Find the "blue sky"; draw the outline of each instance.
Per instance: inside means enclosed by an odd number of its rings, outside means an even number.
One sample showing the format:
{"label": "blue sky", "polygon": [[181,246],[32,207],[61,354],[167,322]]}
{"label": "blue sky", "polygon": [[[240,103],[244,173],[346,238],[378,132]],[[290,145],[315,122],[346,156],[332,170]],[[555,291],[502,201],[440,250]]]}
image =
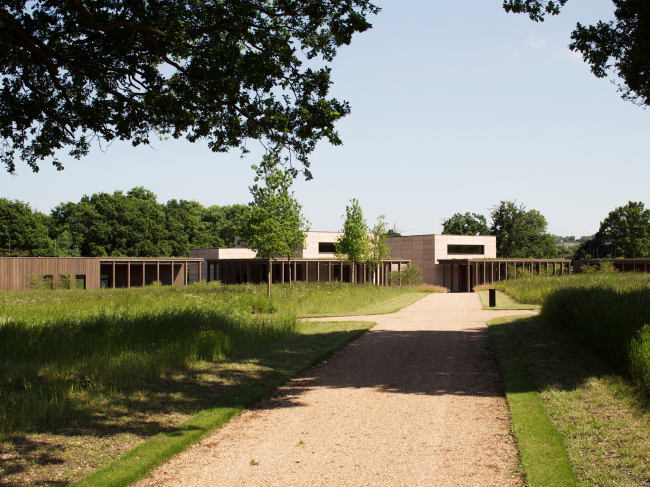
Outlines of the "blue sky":
{"label": "blue sky", "polygon": [[[336,147],[321,142],[312,158],[313,181],[296,180],[295,191],[314,230],[340,230],[345,206],[352,197],[358,199],[370,224],[381,214],[406,234],[440,233],[442,220],[458,212],[488,213],[501,200],[516,200],[544,214],[551,233],[576,236],[593,234],[609,211],[631,200],[648,203],[650,112],[622,100],[608,79],[596,79],[580,57],[567,49],[575,22],[587,24],[613,19],[612,0],[570,0],[562,14],[538,25],[522,15],[506,14],[499,0],[469,0],[457,2],[401,0],[377,2],[383,12],[371,19],[374,29],[356,36],[350,46],[343,47],[334,62],[332,96],[349,101],[353,112],[337,125],[344,145]],[[26,201],[45,213],[62,201],[77,201],[84,194],[143,186],[155,191],[162,203],[170,199],[194,199],[207,206],[248,202],[253,173],[249,166],[260,159],[256,141],[249,144],[254,152],[242,160],[237,149],[228,154],[212,154],[205,144],[181,140],[156,143],[154,148],[133,148],[127,143],[115,143],[103,152],[96,147],[81,162],[62,155],[66,170],[59,173],[45,163],[38,175],[19,163],[16,177],[1,173],[2,196]]]}

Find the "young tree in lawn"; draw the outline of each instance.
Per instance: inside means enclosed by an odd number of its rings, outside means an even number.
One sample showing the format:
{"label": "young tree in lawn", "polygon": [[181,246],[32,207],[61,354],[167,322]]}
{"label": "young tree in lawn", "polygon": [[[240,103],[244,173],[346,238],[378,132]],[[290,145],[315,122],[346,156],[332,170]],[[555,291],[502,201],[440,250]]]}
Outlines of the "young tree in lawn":
{"label": "young tree in lawn", "polygon": [[[292,274],[291,260],[299,255],[301,250],[306,247],[306,233],[309,229],[309,223],[301,213],[302,207],[294,197],[294,192],[288,193],[288,190],[282,198],[282,212],[283,216],[282,223],[283,228],[282,237],[284,240],[284,253],[287,257],[289,270],[289,287],[296,278]],[[291,175],[285,172],[285,177],[292,181]]]}
{"label": "young tree in lawn", "polygon": [[[248,248],[257,252],[257,257],[268,259],[267,296],[271,297],[272,267],[272,261],[279,255],[295,257],[300,249],[304,248],[305,240],[305,231],[308,223],[300,213],[301,207],[294,198],[294,193],[289,191],[293,180],[291,173],[278,167],[279,159],[276,152],[264,157],[261,167],[252,166],[256,171],[255,184],[250,189],[254,201],[249,204],[250,212],[245,217],[239,233]],[[264,180],[264,187],[256,183]]]}
{"label": "young tree in lawn", "polygon": [[[369,246],[368,227],[364,219],[362,210],[357,199],[351,199],[351,206],[346,206],[346,213],[344,225],[341,236],[337,240],[335,247],[336,251],[336,256],[339,260],[347,262],[351,264],[351,282],[355,282],[355,270],[356,264],[363,261],[367,258],[369,250]],[[340,279],[343,280],[343,274]]]}
{"label": "young tree in lawn", "polygon": [[365,261],[371,271],[375,271],[381,264],[381,260],[390,257],[391,249],[385,242],[389,235],[390,230],[387,229],[387,225],[385,221],[385,215],[380,215],[377,220],[377,222],[370,231],[370,235],[368,235],[368,253]]}

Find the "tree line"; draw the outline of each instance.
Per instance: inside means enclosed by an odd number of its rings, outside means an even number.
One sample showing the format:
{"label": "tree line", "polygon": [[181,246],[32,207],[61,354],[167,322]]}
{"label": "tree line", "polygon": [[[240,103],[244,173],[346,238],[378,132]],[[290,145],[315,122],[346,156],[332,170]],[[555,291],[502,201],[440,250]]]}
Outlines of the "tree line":
{"label": "tree line", "polygon": [[136,187],[127,192],[97,193],[90,196],[84,195],[79,202],[67,202],[59,204],[47,215],[33,209],[25,202],[0,198],[0,255],[27,256],[144,257],[187,257],[191,248],[216,247],[233,247],[238,224],[250,209],[244,205],[211,206],[206,207],[195,201],[172,199],[161,205],[153,192],[143,187]]}
{"label": "tree line", "polygon": [[[558,237],[546,232],[547,224],[545,217],[537,210],[527,210],[525,206],[512,201],[502,201],[490,209],[491,224],[489,226],[485,215],[473,213],[457,213],[443,222],[443,234],[470,235],[493,235],[497,237],[497,258],[558,258]],[[577,259],[600,258],[650,258],[650,210],[645,209],[643,202],[630,202],[626,205],[615,208],[600,224],[600,228],[595,235],[579,238],[580,245],[568,253],[564,248],[560,257]]]}

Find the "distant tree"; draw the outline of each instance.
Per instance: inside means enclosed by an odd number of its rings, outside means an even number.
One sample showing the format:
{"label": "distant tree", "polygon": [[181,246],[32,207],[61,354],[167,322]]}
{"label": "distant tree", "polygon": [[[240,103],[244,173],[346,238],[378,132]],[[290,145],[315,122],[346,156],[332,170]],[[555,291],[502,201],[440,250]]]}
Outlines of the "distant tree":
{"label": "distant tree", "polygon": [[490,229],[487,224],[485,216],[478,214],[466,212],[465,214],[457,213],[443,222],[443,234],[456,235],[490,235]]}
{"label": "distant tree", "polygon": [[402,230],[398,229],[397,225],[398,224],[394,223],[392,228],[387,230],[387,236],[388,238],[397,237],[401,237],[402,235]]}
{"label": "distant tree", "polygon": [[29,204],[16,200],[11,200],[4,198],[0,198],[0,255],[9,255],[9,248],[11,248],[11,255],[42,256],[53,255],[54,245],[48,234],[48,217],[32,209]]}
{"label": "distant tree", "polygon": [[357,199],[351,199],[351,206],[346,206],[346,214],[341,236],[337,240],[335,247],[336,255],[339,260],[351,263],[351,282],[355,282],[355,268],[357,264],[363,261],[367,258],[369,251],[369,246],[368,227],[363,216],[362,210]]}
{"label": "distant tree", "polygon": [[225,243],[226,247],[230,248],[234,247],[236,237],[242,221],[245,221],[250,211],[250,207],[245,205],[238,204],[234,204],[221,207],[223,212],[224,224],[220,230],[219,235]]}
{"label": "distant tree", "polygon": [[[607,22],[600,21],[595,25],[586,27],[578,23],[571,35],[572,42],[568,47],[573,51],[580,51],[585,62],[590,64],[592,73],[600,79],[612,74],[624,100],[631,101],[641,106],[650,105],[650,49],[648,49],[648,38],[650,38],[650,11],[647,0],[613,0],[616,20]],[[545,15],[557,15],[568,0],[504,0],[504,7],[507,12],[527,13],[533,21],[543,21]]]}
{"label": "distant tree", "polygon": [[491,215],[492,220],[491,233],[497,237],[497,257],[502,258],[555,258],[557,254],[557,247],[553,236],[546,233],[547,223],[544,217],[536,210],[526,211],[524,204],[519,205],[511,201],[501,201],[499,205],[492,208]]}
{"label": "distant tree", "polygon": [[576,253],[576,258],[614,258],[618,257],[629,258],[650,258],[650,209],[645,209],[644,203],[630,201],[627,205],[615,208],[601,223],[599,230],[592,239],[582,243]]}
{"label": "distant tree", "polygon": [[377,220],[377,222],[370,231],[368,238],[368,249],[365,261],[371,271],[376,270],[381,264],[381,260],[389,258],[391,253],[391,247],[385,244],[385,242],[389,235],[390,230],[387,230],[387,226],[384,215],[380,215]]}
{"label": "distant tree", "polygon": [[[277,154],[264,156],[263,162],[259,167],[253,166],[256,171],[255,184],[249,188],[254,200],[249,204],[250,212],[242,223],[239,233],[240,237],[245,241],[247,248],[256,251],[259,258],[268,259],[267,296],[271,298],[272,267],[271,262],[278,255],[293,257],[304,247],[306,222],[300,213],[301,207],[296,201],[289,189],[294,181],[291,173],[278,167],[279,160]],[[263,180],[264,186],[256,184]]]}
{"label": "distant tree", "polygon": [[155,194],[141,187],[132,189],[126,195],[121,191],[116,191],[112,194],[104,193],[97,193],[90,196],[84,195],[78,203],[64,203],[54,208],[52,216],[56,230],[56,238],[66,232],[73,252],[84,256],[145,257],[170,256],[174,251],[167,238],[168,233],[163,205],[157,203]]}

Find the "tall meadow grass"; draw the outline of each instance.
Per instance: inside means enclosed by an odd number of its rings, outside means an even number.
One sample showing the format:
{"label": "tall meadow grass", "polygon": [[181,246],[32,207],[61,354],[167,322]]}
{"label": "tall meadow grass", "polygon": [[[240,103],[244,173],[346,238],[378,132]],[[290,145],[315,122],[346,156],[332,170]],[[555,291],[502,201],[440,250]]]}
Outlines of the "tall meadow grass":
{"label": "tall meadow grass", "polygon": [[504,291],[523,302],[541,304],[541,316],[554,326],[560,329],[577,343],[594,353],[621,373],[628,374],[641,389],[650,395],[650,327],[650,274],[636,273],[595,272],[569,276],[547,277],[533,277],[496,283],[494,287]]}
{"label": "tall meadow grass", "polygon": [[225,286],[216,282],[185,287],[153,286],[142,288],[85,291],[77,290],[44,290],[0,293],[0,433],[29,429],[74,410],[115,395],[146,387],[147,382],[185,370],[203,361],[231,360],[249,355],[297,332],[297,316],[322,313],[347,313],[410,291],[406,289],[331,283],[298,283],[273,286],[273,300],[267,300],[265,285],[241,285]]}

